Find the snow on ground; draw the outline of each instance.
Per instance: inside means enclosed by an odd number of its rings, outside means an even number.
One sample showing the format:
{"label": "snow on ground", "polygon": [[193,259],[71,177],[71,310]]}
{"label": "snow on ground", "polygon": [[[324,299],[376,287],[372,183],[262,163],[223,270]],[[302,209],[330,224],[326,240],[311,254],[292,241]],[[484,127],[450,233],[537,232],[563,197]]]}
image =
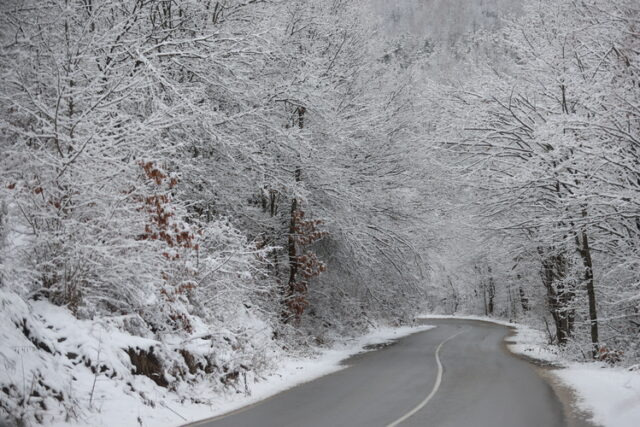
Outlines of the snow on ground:
{"label": "snow on ground", "polygon": [[560,382],[574,390],[577,397],[576,405],[580,411],[591,413],[593,422],[604,427],[640,427],[640,370],[634,370],[612,367],[600,362],[588,363],[582,363],[570,362],[551,346],[546,343],[547,339],[544,333],[527,326],[484,316],[423,315],[420,319],[462,319],[486,321],[515,328],[515,335],[507,339],[509,349],[515,353],[553,364],[559,368],[550,371]]}
{"label": "snow on ground", "polygon": [[378,328],[363,336],[337,345],[330,349],[320,349],[318,354],[311,358],[284,358],[277,363],[277,368],[270,374],[258,382],[249,381],[248,390],[225,395],[215,394],[208,390],[206,384],[197,385],[186,394],[202,396],[202,405],[179,400],[178,395],[153,386],[145,377],[135,376],[140,380],[139,389],[147,382],[147,396],[150,401],[160,402],[157,406],[141,405],[138,397],[126,392],[122,384],[106,379],[96,386],[99,397],[98,411],[77,422],[59,422],[51,426],[84,426],[89,420],[92,426],[175,426],[220,415],[244,407],[301,384],[348,367],[341,363],[351,356],[366,351],[366,346],[389,342],[417,332],[429,330],[434,326],[423,325],[415,327],[401,327],[397,328],[385,327]]}
{"label": "snow on ground", "polygon": [[626,369],[609,367],[599,363],[570,364],[565,368],[553,373],[564,383],[577,391],[578,397],[577,405],[581,410],[593,413],[593,422],[608,427],[638,427],[640,423],[640,372]]}

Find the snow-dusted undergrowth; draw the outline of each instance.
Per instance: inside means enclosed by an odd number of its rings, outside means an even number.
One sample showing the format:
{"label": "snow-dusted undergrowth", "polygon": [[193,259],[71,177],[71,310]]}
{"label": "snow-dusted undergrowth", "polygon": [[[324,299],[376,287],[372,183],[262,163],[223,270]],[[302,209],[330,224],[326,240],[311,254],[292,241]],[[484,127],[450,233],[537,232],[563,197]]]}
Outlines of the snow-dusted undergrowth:
{"label": "snow-dusted undergrowth", "polygon": [[142,421],[144,425],[175,424],[183,420],[174,409],[183,405],[208,408],[219,395],[243,391],[246,383],[252,384],[257,374],[270,369],[270,360],[277,360],[282,351],[271,338],[272,330],[255,319],[243,319],[252,335],[243,337],[220,328],[217,333],[207,332],[204,325],[196,325],[194,333],[189,340],[165,336],[163,341],[133,335],[127,332],[125,323],[131,320],[126,316],[85,320],[75,318],[69,310],[44,301],[26,301],[14,293],[0,290],[0,359],[4,366],[0,373],[0,418],[15,422],[53,424],[71,422],[81,425],[138,425]]}

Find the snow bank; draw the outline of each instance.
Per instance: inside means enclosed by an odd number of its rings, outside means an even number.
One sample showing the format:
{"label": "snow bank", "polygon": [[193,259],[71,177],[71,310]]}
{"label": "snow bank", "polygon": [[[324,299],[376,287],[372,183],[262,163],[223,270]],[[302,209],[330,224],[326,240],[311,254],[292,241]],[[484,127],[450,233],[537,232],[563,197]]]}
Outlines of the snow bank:
{"label": "snow bank", "polygon": [[29,424],[35,421],[51,426],[59,421],[77,418],[85,425],[94,418],[92,412],[108,411],[111,425],[118,425],[130,415],[129,409],[135,404],[145,407],[145,393],[152,393],[158,386],[146,376],[132,374],[133,365],[125,350],[129,348],[148,349],[159,344],[153,340],[126,334],[109,324],[77,319],[67,310],[42,301],[28,303],[15,294],[0,289],[0,358],[4,365],[0,373],[0,420],[10,414]]}
{"label": "snow bank", "polygon": [[[216,397],[224,393],[236,393],[242,389],[244,379],[252,380],[256,371],[269,369],[265,364],[251,363],[250,357],[261,349],[263,358],[282,353],[270,338],[271,331],[264,328],[264,346],[255,332],[248,342],[241,342],[242,336],[228,334],[223,330],[195,335],[189,342],[174,343],[132,335],[123,326],[133,316],[117,316],[92,320],[77,319],[68,310],[45,301],[27,301],[16,294],[0,288],[0,362],[4,364],[0,370],[0,426],[12,418],[26,424],[95,426],[176,425],[188,420],[179,413],[193,407],[205,413]],[[236,365],[243,364],[255,368],[242,375]]]}
{"label": "snow bank", "polygon": [[555,375],[565,384],[576,390],[578,396],[577,405],[581,410],[592,413],[594,422],[605,427],[638,427],[640,423],[640,372],[623,369],[609,367],[599,363],[589,364],[572,364],[563,369],[554,371]]}

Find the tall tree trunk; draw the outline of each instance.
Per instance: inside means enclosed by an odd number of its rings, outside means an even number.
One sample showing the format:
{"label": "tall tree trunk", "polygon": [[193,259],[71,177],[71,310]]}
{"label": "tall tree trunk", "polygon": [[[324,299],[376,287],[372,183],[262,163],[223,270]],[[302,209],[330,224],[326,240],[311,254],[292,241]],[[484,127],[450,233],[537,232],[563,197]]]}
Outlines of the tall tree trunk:
{"label": "tall tree trunk", "polygon": [[488,272],[489,276],[488,281],[488,302],[487,309],[488,315],[493,315],[495,307],[495,284],[492,276],[492,272],[491,267],[488,267]]}
{"label": "tall tree trunk", "polygon": [[452,291],[453,303],[454,301],[453,310],[453,314],[457,313],[458,308],[459,304],[459,297],[457,292],[455,288],[452,283],[450,276],[447,276],[447,279]]}
{"label": "tall tree trunk", "polygon": [[[522,285],[518,285],[518,291],[520,302],[522,308],[524,313],[526,313],[530,308],[529,302],[529,298],[527,297],[523,288]],[[521,274],[517,274],[516,278],[517,278],[519,284],[521,282],[522,278]]]}
{"label": "tall tree trunk", "polygon": [[[296,217],[295,215],[298,209],[298,201],[296,197],[293,197],[291,203],[290,220],[288,238],[288,248],[289,270],[289,277],[287,295],[289,297],[293,296],[295,292],[295,286],[298,269],[298,264],[297,260],[298,252],[296,242]],[[296,171],[296,179],[299,175],[299,168]]]}
{"label": "tall tree trunk", "polygon": [[554,321],[556,329],[556,337],[559,345],[564,345],[572,335],[575,317],[575,311],[572,306],[575,295],[574,289],[569,285],[565,281],[567,270],[567,262],[566,258],[563,254],[545,255],[543,249],[537,249],[542,257],[542,278],[543,284],[547,291],[547,298],[549,309]]}
{"label": "tall tree trunk", "polygon": [[[291,202],[290,217],[288,237],[289,279],[285,297],[288,301],[297,297],[298,289],[297,290],[298,260],[297,235],[297,213],[299,209],[299,202],[296,196],[294,195]],[[297,124],[300,129],[304,129],[304,115],[307,110],[303,107],[297,107]],[[293,315],[299,320],[299,313],[291,311],[291,304],[288,308],[283,316],[286,323]],[[301,182],[301,167],[297,166],[294,173],[294,178],[296,183]]]}
{"label": "tall tree trunk", "polygon": [[482,293],[482,298],[484,313],[485,316],[488,316],[488,311],[487,292],[486,285],[480,268],[476,264],[475,268],[477,275],[480,279],[480,285]]}
{"label": "tall tree trunk", "polygon": [[[598,322],[596,300],[594,284],[593,267],[587,233],[583,228],[581,231],[580,237],[576,236],[576,240],[578,245],[578,251],[582,259],[584,266],[584,277],[586,284],[589,308],[590,330],[592,345],[592,357],[597,359],[599,347],[599,341]],[[587,214],[583,212],[583,217]]]}

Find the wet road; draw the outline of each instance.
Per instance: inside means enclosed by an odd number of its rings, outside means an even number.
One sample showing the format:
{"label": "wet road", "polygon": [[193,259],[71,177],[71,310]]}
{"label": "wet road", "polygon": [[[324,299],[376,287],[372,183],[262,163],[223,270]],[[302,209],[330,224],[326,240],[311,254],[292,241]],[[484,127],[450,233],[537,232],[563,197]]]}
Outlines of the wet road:
{"label": "wet road", "polygon": [[532,365],[510,354],[506,349],[503,341],[510,331],[507,327],[479,321],[439,319],[429,319],[426,323],[436,325],[435,329],[408,336],[385,348],[353,357],[346,362],[348,368],[291,389],[259,403],[225,416],[193,423],[189,426],[212,427],[396,427],[555,427],[566,426],[562,406],[551,388],[537,373]]}

